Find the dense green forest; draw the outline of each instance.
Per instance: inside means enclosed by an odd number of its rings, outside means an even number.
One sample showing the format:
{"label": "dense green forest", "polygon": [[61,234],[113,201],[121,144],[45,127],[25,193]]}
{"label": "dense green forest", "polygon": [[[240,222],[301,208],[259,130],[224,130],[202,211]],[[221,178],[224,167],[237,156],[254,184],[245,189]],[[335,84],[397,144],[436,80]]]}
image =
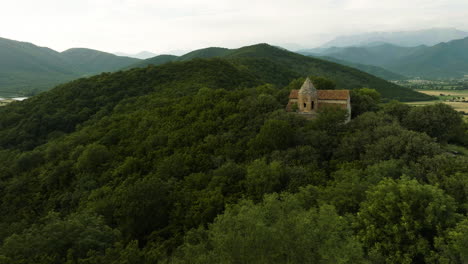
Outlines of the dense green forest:
{"label": "dense green forest", "polygon": [[[16,102],[0,109],[0,263],[317,263],[466,263],[468,259],[468,157],[458,150],[468,146],[467,125],[456,111],[443,103],[415,108],[395,101],[381,104],[381,95],[371,87],[356,87],[352,92],[353,120],[347,124],[345,111],[331,109],[321,112],[318,119],[310,121],[284,110],[290,90],[299,88],[304,78],[282,63],[251,57],[247,59],[199,59],[100,75],[71,82],[22,102]],[[344,88],[331,72],[326,75],[315,74],[312,78],[321,87]]]}

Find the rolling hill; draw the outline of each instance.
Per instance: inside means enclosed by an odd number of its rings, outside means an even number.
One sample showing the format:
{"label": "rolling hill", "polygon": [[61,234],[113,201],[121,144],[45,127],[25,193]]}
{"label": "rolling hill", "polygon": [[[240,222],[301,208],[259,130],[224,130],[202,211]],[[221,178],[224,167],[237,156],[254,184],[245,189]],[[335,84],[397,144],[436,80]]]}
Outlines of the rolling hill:
{"label": "rolling hill", "polygon": [[77,74],[77,69],[58,52],[48,48],[40,47],[34,45],[30,43],[16,41],[0,38],[0,90],[9,92],[26,91],[30,89],[43,89],[48,88],[56,84],[76,78]]}
{"label": "rolling hill", "polygon": [[139,59],[127,57],[117,56],[113,54],[108,53],[90,49],[82,48],[72,48],[74,49],[69,49],[61,53],[62,57],[63,57],[72,65],[76,68],[79,74],[88,75],[92,75],[103,72],[110,72],[118,70],[124,67],[137,62],[140,61]]}
{"label": "rolling hill", "polygon": [[43,47],[39,47],[31,43],[23,42],[0,38],[0,93],[25,94],[49,89],[58,84],[85,76],[116,70],[130,64],[135,63],[138,59],[117,56],[103,52],[86,49],[73,49],[60,53],[51,49]]}
{"label": "rolling hill", "polygon": [[220,58],[225,59],[241,67],[246,68],[264,82],[268,82],[280,85],[286,85],[293,78],[310,75],[322,76],[331,79],[337,83],[339,88],[344,89],[351,89],[363,87],[376,88],[386,99],[395,99],[403,101],[422,100],[426,100],[431,98],[415,92],[353,68],[317,58],[312,58],[265,44],[258,44],[251,46],[243,47],[238,49],[208,48],[195,51],[179,57],[172,56],[168,57],[163,57],[159,56],[133,64],[132,67],[145,67],[150,64],[157,65],[163,64],[169,61],[175,62],[180,61],[185,61],[200,57],[203,58]]}

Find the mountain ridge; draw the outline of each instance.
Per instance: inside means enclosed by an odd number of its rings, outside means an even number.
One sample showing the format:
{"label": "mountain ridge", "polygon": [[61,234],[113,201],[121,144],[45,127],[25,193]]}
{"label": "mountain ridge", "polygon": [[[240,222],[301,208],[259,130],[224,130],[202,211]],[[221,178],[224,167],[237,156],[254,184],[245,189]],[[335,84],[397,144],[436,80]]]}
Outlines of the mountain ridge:
{"label": "mountain ridge", "polygon": [[433,28],[429,29],[409,31],[385,32],[373,32],[361,34],[344,36],[340,36],[328,42],[321,46],[323,48],[335,47],[366,46],[375,43],[381,42],[388,43],[400,46],[410,47],[424,45],[432,46],[442,42],[446,42],[467,37],[468,37],[468,32],[463,31],[453,28]]}
{"label": "mountain ridge", "polygon": [[[187,58],[194,59],[197,54],[205,58],[222,58],[248,69],[253,73],[257,73],[258,78],[266,82],[272,82],[277,84],[286,85],[293,78],[310,75],[321,76],[335,81],[340,89],[353,89],[363,87],[368,87],[377,89],[385,98],[401,100],[428,100],[432,98],[421,96],[411,90],[396,85],[379,78],[353,68],[318,58],[312,58],[262,43],[235,49],[229,49],[213,47],[194,51],[187,56],[175,57],[167,57],[166,61],[161,57],[157,57],[139,62],[130,67],[146,67],[150,64],[159,65],[169,62],[175,62],[182,61]],[[269,71],[258,71],[257,68],[265,69],[269,67]],[[277,75],[285,75],[282,77]]]}
{"label": "mountain ridge", "polygon": [[[130,64],[135,63],[138,59],[120,57],[104,52],[88,49],[71,49],[62,53],[46,47],[42,47],[32,44],[32,43],[0,38],[0,91],[11,93],[23,94],[36,93],[50,88],[56,85],[82,77],[109,71],[113,71]],[[79,59],[72,56],[76,52],[87,53],[86,60],[84,57]]]}
{"label": "mountain ridge", "polygon": [[305,54],[332,57],[336,59],[357,63],[378,66],[394,72],[400,74],[411,77],[418,77],[432,79],[462,78],[468,74],[468,56],[466,50],[468,50],[468,36],[467,38],[445,42],[432,46],[426,46],[422,45],[414,47],[402,47],[387,43],[379,46],[363,47],[345,47],[341,48],[335,47],[322,50],[318,53],[303,53]]}

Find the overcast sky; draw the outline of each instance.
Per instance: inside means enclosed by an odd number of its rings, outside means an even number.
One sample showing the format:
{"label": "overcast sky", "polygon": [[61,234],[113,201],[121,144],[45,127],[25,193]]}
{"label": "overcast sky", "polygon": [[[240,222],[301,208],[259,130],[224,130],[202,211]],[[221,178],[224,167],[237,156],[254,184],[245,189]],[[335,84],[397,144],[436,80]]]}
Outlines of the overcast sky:
{"label": "overcast sky", "polygon": [[306,47],[314,47],[340,35],[378,31],[416,30],[437,27],[451,27],[468,31],[468,0],[281,0],[113,0],[0,0],[0,37],[30,42],[60,51],[73,47],[86,47],[111,52],[136,52],[144,50],[160,53],[175,50],[191,50],[211,46],[219,46],[233,48],[263,42],[278,45],[296,43]]}

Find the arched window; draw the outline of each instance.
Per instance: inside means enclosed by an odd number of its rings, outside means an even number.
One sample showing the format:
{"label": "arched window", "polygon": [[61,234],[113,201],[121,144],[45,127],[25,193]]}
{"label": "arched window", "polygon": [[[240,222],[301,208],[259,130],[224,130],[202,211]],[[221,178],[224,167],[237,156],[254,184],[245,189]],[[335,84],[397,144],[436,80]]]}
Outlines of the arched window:
{"label": "arched window", "polygon": [[310,102],[312,103],[311,106],[312,111],[314,108],[314,101]]}
{"label": "arched window", "polygon": [[306,107],[306,103],[304,103],[304,110]]}

